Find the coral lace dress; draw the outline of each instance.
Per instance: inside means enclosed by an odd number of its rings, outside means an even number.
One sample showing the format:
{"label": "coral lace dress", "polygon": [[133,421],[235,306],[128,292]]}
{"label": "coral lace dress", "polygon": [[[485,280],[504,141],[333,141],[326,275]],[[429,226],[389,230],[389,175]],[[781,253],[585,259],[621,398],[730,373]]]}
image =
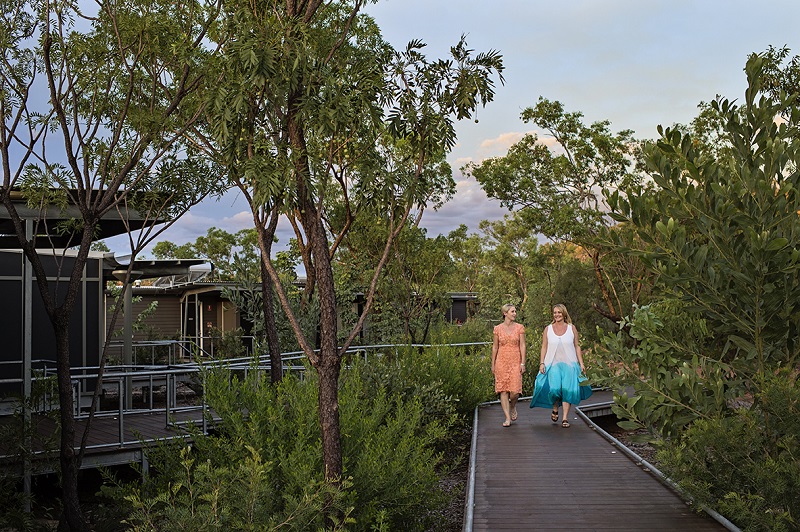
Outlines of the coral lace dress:
{"label": "coral lace dress", "polygon": [[503,323],[494,327],[494,333],[498,338],[498,352],[495,361],[495,389],[496,393],[509,392],[516,394],[522,394],[522,374],[520,370],[521,357],[520,352],[520,339],[524,332],[524,326],[516,322],[510,331]]}

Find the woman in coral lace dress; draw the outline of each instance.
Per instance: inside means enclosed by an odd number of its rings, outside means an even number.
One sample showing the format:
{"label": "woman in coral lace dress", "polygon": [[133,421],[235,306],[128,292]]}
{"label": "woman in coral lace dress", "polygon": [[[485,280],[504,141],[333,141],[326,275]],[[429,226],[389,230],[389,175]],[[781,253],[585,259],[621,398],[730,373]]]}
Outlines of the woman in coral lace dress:
{"label": "woman in coral lace dress", "polygon": [[516,321],[516,310],[513,305],[507,304],[502,307],[504,319],[502,323],[494,327],[493,336],[492,359],[491,357],[492,371],[495,377],[495,391],[500,394],[500,401],[505,416],[504,427],[508,427],[518,416],[516,406],[518,398],[522,391],[522,375],[525,370],[525,362],[526,352],[524,327]]}
{"label": "woman in coral lace dress", "polygon": [[570,408],[591,395],[591,388],[580,384],[581,376],[585,371],[577,328],[572,322],[565,306],[557,303],[553,308],[553,322],[545,328],[543,333],[539,373],[536,378],[534,393],[529,407],[552,408],[551,419],[553,423],[558,423],[558,406],[563,406],[561,427],[567,428],[571,425],[568,420]]}

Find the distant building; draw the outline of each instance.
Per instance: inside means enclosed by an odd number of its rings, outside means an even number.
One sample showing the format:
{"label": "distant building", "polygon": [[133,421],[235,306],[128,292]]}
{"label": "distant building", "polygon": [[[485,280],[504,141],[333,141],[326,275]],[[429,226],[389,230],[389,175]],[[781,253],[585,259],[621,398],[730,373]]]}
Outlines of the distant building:
{"label": "distant building", "polygon": [[451,292],[449,294],[451,301],[450,307],[447,311],[447,318],[450,322],[460,324],[466,322],[468,318],[473,316],[477,313],[478,299],[477,294],[473,292]]}

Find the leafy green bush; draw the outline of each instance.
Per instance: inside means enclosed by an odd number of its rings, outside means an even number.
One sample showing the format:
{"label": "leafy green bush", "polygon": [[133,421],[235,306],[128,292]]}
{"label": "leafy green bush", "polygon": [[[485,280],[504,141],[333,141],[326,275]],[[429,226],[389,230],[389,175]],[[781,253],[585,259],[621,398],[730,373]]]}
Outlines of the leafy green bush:
{"label": "leafy green bush", "polygon": [[488,360],[454,349],[441,348],[420,352],[415,349],[402,350],[396,357],[373,358],[367,362],[357,359],[344,369],[340,383],[340,412],[345,479],[339,487],[326,484],[323,479],[320,437],[317,415],[317,376],[309,367],[303,380],[290,376],[274,387],[255,366],[245,374],[219,369],[205,374],[205,395],[216,416],[222,419],[214,436],[193,435],[194,445],[177,450],[166,445],[149,453],[154,475],[143,485],[120,485],[106,489],[129,508],[129,525],[135,530],[210,530],[225,529],[248,530],[315,530],[331,525],[321,520],[333,507],[342,520],[336,526],[357,530],[426,530],[433,511],[444,505],[445,497],[438,485],[440,477],[454,460],[446,461],[443,452],[452,433],[480,401],[491,395]]}
{"label": "leafy green bush", "polygon": [[492,322],[478,318],[469,318],[464,323],[459,324],[443,321],[434,325],[431,332],[431,343],[436,344],[449,344],[483,342],[490,342],[492,338],[492,328],[494,324]]}
{"label": "leafy green bush", "polygon": [[715,351],[710,343],[709,333],[703,320],[686,312],[685,304],[673,299],[666,299],[635,309],[632,317],[622,320],[623,330],[603,336],[598,355],[604,363],[590,365],[589,373],[594,383],[604,385],[616,390],[632,387],[633,393],[615,397],[614,414],[627,421],[620,423],[623,428],[630,429],[645,427],[662,436],[674,436],[695,419],[719,417],[730,411],[730,406],[744,391],[740,379],[731,370],[731,366],[711,356]]}
{"label": "leafy green bush", "polygon": [[361,368],[365,385],[373,389],[386,389],[389,394],[407,398],[416,397],[424,398],[424,407],[428,415],[444,419],[453,413],[471,419],[474,408],[479,404],[493,398],[492,378],[489,358],[491,346],[478,346],[478,350],[461,347],[438,346],[421,350],[409,347],[403,348],[394,356],[371,360],[369,364]]}
{"label": "leafy green bush", "polygon": [[752,407],[739,409],[735,415],[695,421],[679,438],[667,441],[659,454],[659,459],[666,473],[702,503],[715,508],[744,530],[797,530],[800,504],[800,389],[797,385],[797,374],[785,370],[764,378],[763,392],[756,396]]}

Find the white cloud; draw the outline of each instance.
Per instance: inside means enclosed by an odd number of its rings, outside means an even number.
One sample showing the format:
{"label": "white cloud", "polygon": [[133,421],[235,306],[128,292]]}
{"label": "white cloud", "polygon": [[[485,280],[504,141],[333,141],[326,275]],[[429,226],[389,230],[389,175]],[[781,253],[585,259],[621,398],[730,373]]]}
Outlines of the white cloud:
{"label": "white cloud", "polygon": [[504,155],[512,145],[517,143],[524,137],[525,133],[519,132],[505,132],[494,138],[483,140],[480,144],[480,149],[489,153],[499,152],[499,155]]}

